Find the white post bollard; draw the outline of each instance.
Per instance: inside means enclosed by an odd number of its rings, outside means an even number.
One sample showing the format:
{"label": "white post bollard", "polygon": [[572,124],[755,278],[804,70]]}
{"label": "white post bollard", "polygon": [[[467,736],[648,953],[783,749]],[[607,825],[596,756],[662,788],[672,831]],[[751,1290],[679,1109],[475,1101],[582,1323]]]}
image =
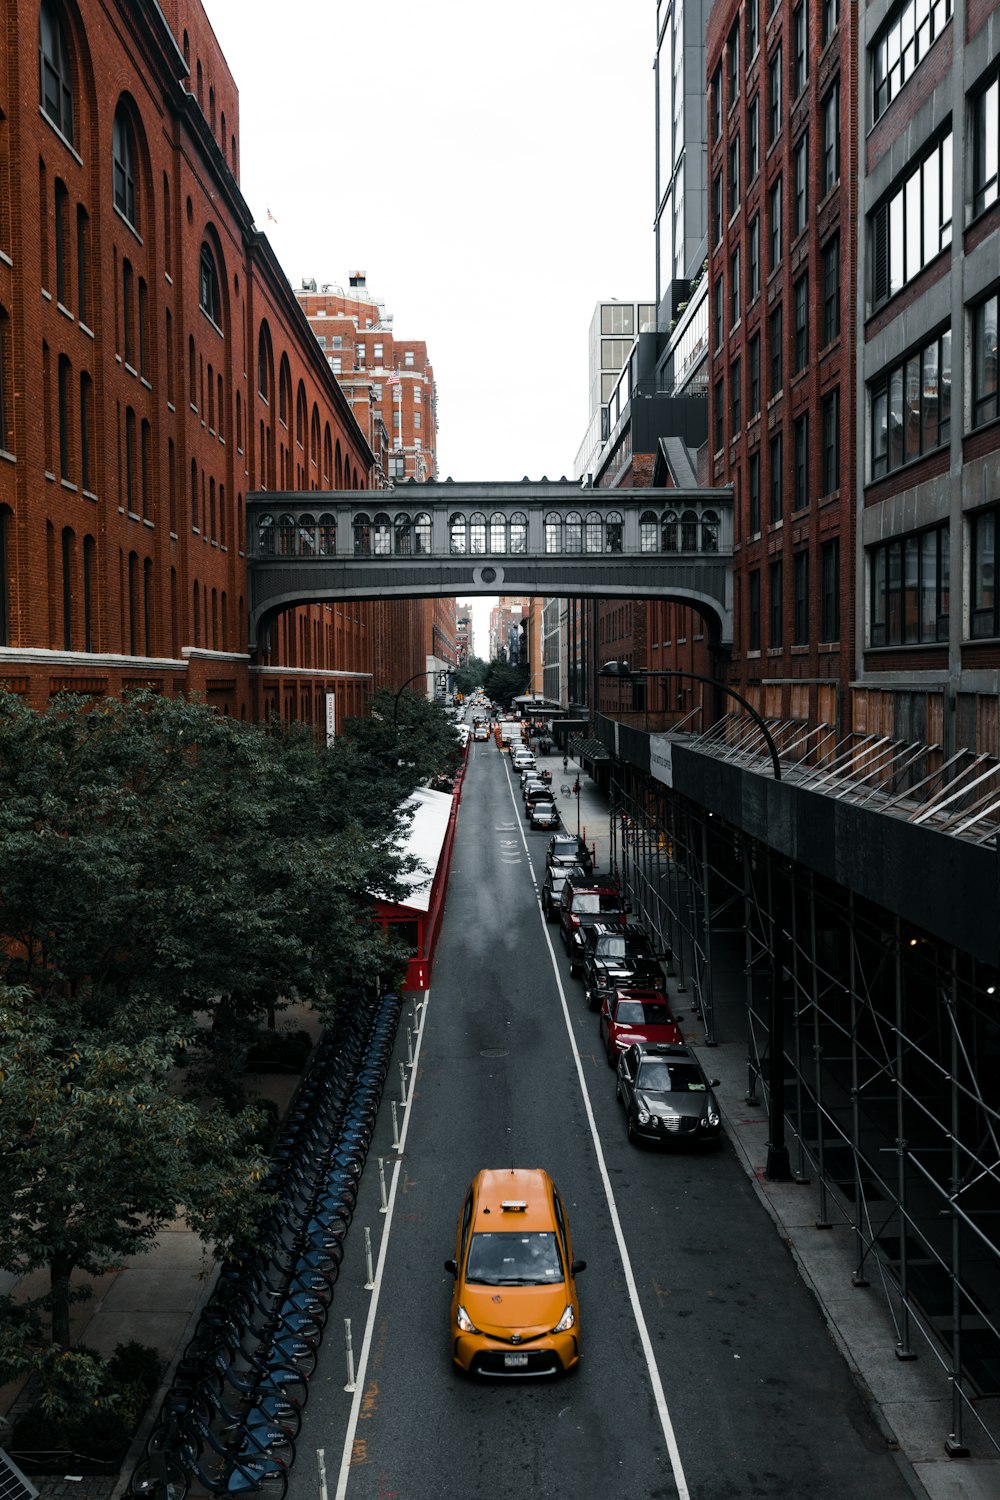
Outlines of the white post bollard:
{"label": "white post bollard", "polygon": [[393,1138],[393,1146],[398,1152],[401,1146],[399,1134],[397,1110],[396,1100],[391,1102],[391,1111]]}
{"label": "white post bollard", "polygon": [[372,1253],[371,1231],[369,1227],[365,1227],[364,1233],[366,1266],[368,1279],[365,1284],[365,1290],[373,1290],[375,1285],[374,1280]]}
{"label": "white post bollard", "polygon": [[401,1095],[401,1103],[402,1107],[406,1107],[407,1103],[407,1084],[405,1066],[401,1061],[399,1067]]}
{"label": "white post bollard", "polygon": [[406,1030],[407,1042],[407,1065],[412,1068],[414,1059],[413,1056],[413,1035],[411,1027],[407,1026]]}
{"label": "white post bollard", "polygon": [[325,1463],[325,1451],[322,1447],[317,1450],[317,1456],[320,1484],[320,1500],[328,1500],[328,1494]]}
{"label": "white post bollard", "polygon": [[351,1318],[345,1318],[346,1353],[348,1376],[348,1381],[344,1389],[348,1392],[352,1392],[356,1389],[354,1367],[351,1327]]}
{"label": "white post bollard", "polygon": [[380,1190],[380,1213],[384,1214],[388,1212],[388,1208],[384,1164],[384,1159],[380,1157],[378,1161],[379,1186]]}

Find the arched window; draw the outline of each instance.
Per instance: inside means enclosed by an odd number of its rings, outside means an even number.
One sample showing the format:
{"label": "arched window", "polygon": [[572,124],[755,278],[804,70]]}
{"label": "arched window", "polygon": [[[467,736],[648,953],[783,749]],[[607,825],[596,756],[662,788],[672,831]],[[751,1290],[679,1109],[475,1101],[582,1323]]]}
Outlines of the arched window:
{"label": "arched window", "polygon": [[681,538],[680,551],[685,552],[696,552],[698,548],[698,518],[697,513],[691,510],[686,510],[681,517]]}
{"label": "arched window", "polygon": [[201,643],[200,620],[200,609],[199,605],[200,595],[199,585],[196,579],[193,584],[192,602],[193,604],[193,629],[194,643],[195,647],[199,647]]}
{"label": "arched window", "polygon": [[0,646],[7,646],[11,644],[10,635],[10,597],[9,590],[10,568],[10,524],[13,512],[6,506],[0,506]]}
{"label": "arched window", "polygon": [[74,649],[73,628],[76,598],[76,537],[71,528],[63,528],[62,535],[62,640],[63,649],[68,651]]}
{"label": "arched window", "polygon": [[610,553],[621,553],[623,549],[623,518],[620,512],[614,511],[608,513],[606,517],[606,550]]}
{"label": "arched window", "polygon": [[318,543],[320,555],[327,556],[335,556],[336,546],[336,526],[335,517],[329,513],[324,513],[319,516]]}
{"label": "arched window", "polygon": [[432,534],[432,525],[429,513],[423,512],[416,515],[414,519],[415,545],[416,552],[420,554],[427,554],[431,552]]}
{"label": "arched window", "polygon": [[449,518],[449,549],[452,554],[465,554],[468,550],[468,525],[466,516],[462,513],[454,513]]}
{"label": "arched window", "polygon": [[369,514],[361,512],[355,515],[353,522],[354,550],[354,556],[371,556],[371,523]]}
{"label": "arched window", "polygon": [[527,550],[527,539],[528,529],[526,516],[520,512],[514,512],[510,518],[509,541],[509,549],[512,554],[525,554]]}
{"label": "arched window", "polygon": [[566,514],[564,536],[565,550],[568,554],[583,551],[583,524],[581,514],[575,510]]}
{"label": "arched window", "polygon": [[307,422],[307,399],[304,385],[300,380],[296,398],[296,430],[295,435],[297,444],[300,448],[305,449]]}
{"label": "arched window", "polygon": [[661,521],[661,551],[671,553],[678,551],[678,539],[677,534],[678,518],[676,512],[668,511],[663,514]]}
{"label": "arched window", "polygon": [[201,309],[220,330],[222,322],[222,308],[218,273],[213,252],[206,241],[201,247],[200,258],[199,298]]}
{"label": "arched window", "polygon": [[544,523],[544,549],[546,554],[560,554],[563,549],[563,525],[562,518],[556,511],[545,514]]}
{"label": "arched window", "polygon": [[640,551],[644,553],[655,553],[658,549],[658,524],[655,512],[646,511],[641,514],[639,523],[640,543]]}
{"label": "arched window", "polygon": [[120,102],[115,115],[113,125],[113,196],[114,206],[132,226],[138,230],[139,224],[136,193],[136,175],[137,159],[133,127],[126,106]]}
{"label": "arched window", "polygon": [[470,552],[474,555],[483,555],[486,551],[486,517],[484,513],[476,512],[470,517]]}
{"label": "arched window", "polygon": [[374,555],[381,556],[391,555],[392,549],[392,526],[389,515],[385,513],[377,513],[374,517],[372,529],[372,550]]}
{"label": "arched window", "polygon": [[314,404],[311,422],[310,445],[310,452],[311,462],[318,467],[320,452],[320,421],[318,409]]}
{"label": "arched window", "polygon": [[54,0],[42,0],[39,13],[39,103],[44,114],[67,141],[74,144],[73,98],[72,75],[61,17]]}
{"label": "arched window", "polygon": [[287,428],[290,420],[291,398],[291,379],[290,368],[287,355],[283,354],[281,360],[279,369],[278,410],[279,419]]}
{"label": "arched window", "polygon": [[705,511],[702,515],[702,540],[701,551],[707,553],[716,553],[719,549],[719,515],[713,511]]}
{"label": "arched window", "polygon": [[322,470],[324,486],[329,488],[333,469],[333,458],[332,439],[330,427],[327,423],[324,428],[323,451],[323,463]]}
{"label": "arched window", "polygon": [[289,513],[284,513],[279,516],[278,527],[278,552],[280,556],[286,557],[295,554],[296,524],[295,517]]}
{"label": "arched window", "polygon": [[395,550],[398,555],[409,556],[413,554],[413,534],[412,519],[408,513],[401,512],[396,515],[394,524],[395,542]]}
{"label": "arched window", "polygon": [[494,553],[505,553],[507,549],[507,518],[502,512],[493,512],[490,517],[490,535],[489,552]]}
{"label": "arched window", "polygon": [[303,556],[315,556],[317,549],[316,524],[314,515],[306,513],[299,516],[297,522],[297,552]]}
{"label": "arched window", "polygon": [[88,652],[94,651],[93,630],[93,612],[96,575],[95,569],[96,561],[96,545],[94,537],[88,534],[84,537],[83,548],[83,630],[84,634],[83,649]]}
{"label": "arched window", "polygon": [[603,521],[600,513],[596,511],[589,511],[586,517],[585,528],[585,551],[590,553],[603,551]]}
{"label": "arched window", "polygon": [[272,360],[270,336],[266,324],[262,324],[258,338],[257,369],[257,388],[259,396],[265,401],[270,402],[272,384],[272,378],[271,374]]}

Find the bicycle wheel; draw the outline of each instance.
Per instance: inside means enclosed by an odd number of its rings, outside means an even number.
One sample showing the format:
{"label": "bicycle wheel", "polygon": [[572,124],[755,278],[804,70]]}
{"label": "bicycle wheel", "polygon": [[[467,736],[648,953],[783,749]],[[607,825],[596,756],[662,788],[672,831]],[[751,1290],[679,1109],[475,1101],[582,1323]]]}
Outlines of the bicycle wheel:
{"label": "bicycle wheel", "polygon": [[177,1461],[161,1453],[141,1462],[133,1473],[128,1493],[140,1500],[184,1500],[189,1488],[189,1480],[185,1471]]}

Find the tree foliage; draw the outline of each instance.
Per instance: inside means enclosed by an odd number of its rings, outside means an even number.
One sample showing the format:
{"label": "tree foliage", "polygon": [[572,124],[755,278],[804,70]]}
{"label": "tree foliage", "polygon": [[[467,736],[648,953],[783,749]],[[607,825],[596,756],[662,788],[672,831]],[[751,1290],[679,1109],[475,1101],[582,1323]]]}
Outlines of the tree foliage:
{"label": "tree foliage", "polygon": [[469,655],[464,665],[456,670],[454,676],[455,687],[467,696],[479,686],[484,684],[490,663],[474,655]]}
{"label": "tree foliage", "polygon": [[502,660],[496,659],[491,662],[483,681],[483,685],[488,696],[495,702],[508,707],[515,697],[525,692],[529,679],[529,671],[526,666],[514,665]]}

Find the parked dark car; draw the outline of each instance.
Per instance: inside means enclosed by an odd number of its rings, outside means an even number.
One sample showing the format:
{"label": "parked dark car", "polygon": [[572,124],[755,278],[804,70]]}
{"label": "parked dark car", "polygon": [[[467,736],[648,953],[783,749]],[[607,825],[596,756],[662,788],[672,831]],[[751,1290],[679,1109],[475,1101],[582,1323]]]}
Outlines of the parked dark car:
{"label": "parked dark car", "polygon": [[557,807],[551,796],[547,799],[535,799],[529,806],[529,824],[532,829],[542,829],[550,831],[560,825],[560,816]]}
{"label": "parked dark car", "polygon": [[531,807],[537,801],[553,802],[552,789],[539,781],[538,783],[529,783],[524,792],[524,804],[526,813],[530,813]]}
{"label": "parked dark car", "polygon": [[547,921],[552,922],[558,921],[559,909],[559,899],[563,885],[572,876],[585,877],[585,872],[580,865],[567,865],[551,864],[546,867],[541,894],[542,909]]}
{"label": "parked dark car", "polygon": [[567,881],[560,895],[560,929],[565,948],[570,958],[570,973],[575,976],[582,969],[584,933],[596,922],[623,923],[627,920],[621,891],[604,877],[585,876],[582,881],[575,880]]}
{"label": "parked dark car", "polygon": [[669,955],[656,953],[644,929],[633,922],[626,924],[597,921],[584,933],[582,967],[588,1008],[599,1010],[603,996],[612,990],[626,985],[665,992],[666,984],[661,960]]}
{"label": "parked dark car", "polygon": [[546,853],[546,865],[561,864],[569,866],[578,865],[588,874],[593,872],[594,863],[592,851],[580,835],[566,832],[555,834],[549,841]]}
{"label": "parked dark car", "polygon": [[721,1124],[718,1104],[712,1091],[719,1081],[707,1078],[691,1048],[687,1046],[634,1043],[623,1052],[618,1063],[616,1093],[625,1110],[628,1138],[633,1143],[643,1140],[664,1145],[714,1143],[720,1138]]}

